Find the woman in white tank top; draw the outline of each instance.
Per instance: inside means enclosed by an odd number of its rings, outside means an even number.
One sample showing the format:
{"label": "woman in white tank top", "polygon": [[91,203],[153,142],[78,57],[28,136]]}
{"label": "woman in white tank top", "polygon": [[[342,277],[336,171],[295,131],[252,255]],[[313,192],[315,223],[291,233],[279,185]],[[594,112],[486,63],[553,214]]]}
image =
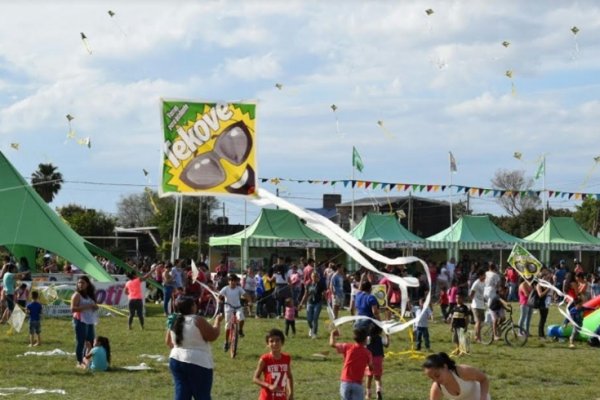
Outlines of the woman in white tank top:
{"label": "woman in white tank top", "polygon": [[429,400],[436,400],[447,399],[454,400],[491,400],[489,393],[489,381],[485,373],[476,368],[466,365],[456,365],[454,361],[445,353],[441,352],[427,357],[423,365],[424,372],[433,382],[430,391]]}
{"label": "woman in white tank top", "polygon": [[213,360],[211,348],[209,343],[217,339],[220,333],[220,325],[223,319],[223,314],[218,315],[212,327],[204,318],[197,315],[197,305],[192,297],[184,297],[177,301],[176,308],[177,314],[166,334],[165,342],[171,349],[169,360],[169,365],[175,385],[175,398],[193,398],[197,400],[210,400],[213,377]]}

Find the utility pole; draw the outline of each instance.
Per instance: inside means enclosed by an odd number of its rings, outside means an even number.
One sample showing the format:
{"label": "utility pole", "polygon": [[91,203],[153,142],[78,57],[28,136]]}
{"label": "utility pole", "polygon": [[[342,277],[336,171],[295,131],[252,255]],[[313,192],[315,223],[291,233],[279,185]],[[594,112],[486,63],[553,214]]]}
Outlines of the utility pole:
{"label": "utility pole", "polygon": [[466,209],[466,215],[470,215],[470,192],[467,192],[467,196]]}
{"label": "utility pole", "polygon": [[202,210],[203,198],[201,195],[198,200],[199,200],[198,221],[198,244],[197,259],[200,260],[202,259],[202,228]]}
{"label": "utility pole", "polygon": [[408,230],[411,232],[413,232],[413,203],[412,192],[409,192],[408,214]]}

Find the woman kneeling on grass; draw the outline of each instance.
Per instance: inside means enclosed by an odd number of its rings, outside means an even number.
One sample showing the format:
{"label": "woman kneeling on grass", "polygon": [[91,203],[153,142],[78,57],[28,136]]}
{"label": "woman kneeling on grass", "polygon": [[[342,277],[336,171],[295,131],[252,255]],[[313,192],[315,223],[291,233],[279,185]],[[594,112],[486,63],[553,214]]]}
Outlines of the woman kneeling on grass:
{"label": "woman kneeling on grass", "polygon": [[220,332],[220,324],[223,319],[223,314],[218,315],[212,327],[204,318],[197,315],[197,305],[192,297],[183,297],[175,303],[177,313],[174,321],[167,332],[165,340],[167,345],[171,349],[169,363],[175,386],[175,400],[210,400],[213,377],[213,358],[209,342],[215,341],[218,337]]}
{"label": "woman kneeling on grass", "polygon": [[429,400],[436,400],[447,399],[454,400],[490,400],[489,389],[489,381],[485,373],[473,367],[466,365],[457,365],[445,352],[439,352],[428,356],[422,366],[426,375],[433,381],[430,391]]}

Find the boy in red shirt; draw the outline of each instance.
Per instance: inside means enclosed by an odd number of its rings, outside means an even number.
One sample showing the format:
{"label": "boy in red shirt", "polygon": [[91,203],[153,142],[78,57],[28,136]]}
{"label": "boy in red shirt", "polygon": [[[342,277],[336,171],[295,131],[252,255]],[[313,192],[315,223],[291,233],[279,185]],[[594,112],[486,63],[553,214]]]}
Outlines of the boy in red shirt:
{"label": "boy in red shirt", "polygon": [[343,354],[344,358],[344,363],[341,375],[340,393],[342,400],[363,400],[365,395],[363,384],[362,384],[367,366],[371,372],[373,370],[372,354],[366,347],[368,332],[363,329],[354,329],[354,339],[356,343],[336,343],[336,337],[339,336],[339,331],[335,329],[331,332],[329,342],[330,346],[336,348],[337,352]]}
{"label": "boy in red shirt", "polygon": [[[284,333],[278,329],[271,329],[267,334],[265,339],[270,352],[261,356],[256,370],[254,375],[253,382],[262,387],[259,396],[259,400],[293,400],[293,378],[291,368],[291,359],[290,355],[281,351],[283,345],[285,340]],[[261,379],[261,375],[264,375],[264,379]]]}

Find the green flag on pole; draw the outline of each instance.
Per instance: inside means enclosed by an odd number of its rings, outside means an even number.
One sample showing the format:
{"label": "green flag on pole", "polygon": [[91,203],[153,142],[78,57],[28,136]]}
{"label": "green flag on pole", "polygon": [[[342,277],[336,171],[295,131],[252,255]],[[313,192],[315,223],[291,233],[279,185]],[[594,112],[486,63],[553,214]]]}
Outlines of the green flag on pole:
{"label": "green flag on pole", "polygon": [[536,275],[537,275],[542,267],[542,263],[538,260],[527,250],[519,244],[515,244],[511,253],[508,258],[508,262],[523,278],[527,279]]}
{"label": "green flag on pole", "polygon": [[545,157],[543,157],[539,166],[538,167],[535,177],[536,181],[538,179],[545,174]]}
{"label": "green flag on pole", "polygon": [[364,168],[364,165],[362,160],[356,148],[353,145],[352,163],[353,167],[354,167],[360,172],[362,172]]}

